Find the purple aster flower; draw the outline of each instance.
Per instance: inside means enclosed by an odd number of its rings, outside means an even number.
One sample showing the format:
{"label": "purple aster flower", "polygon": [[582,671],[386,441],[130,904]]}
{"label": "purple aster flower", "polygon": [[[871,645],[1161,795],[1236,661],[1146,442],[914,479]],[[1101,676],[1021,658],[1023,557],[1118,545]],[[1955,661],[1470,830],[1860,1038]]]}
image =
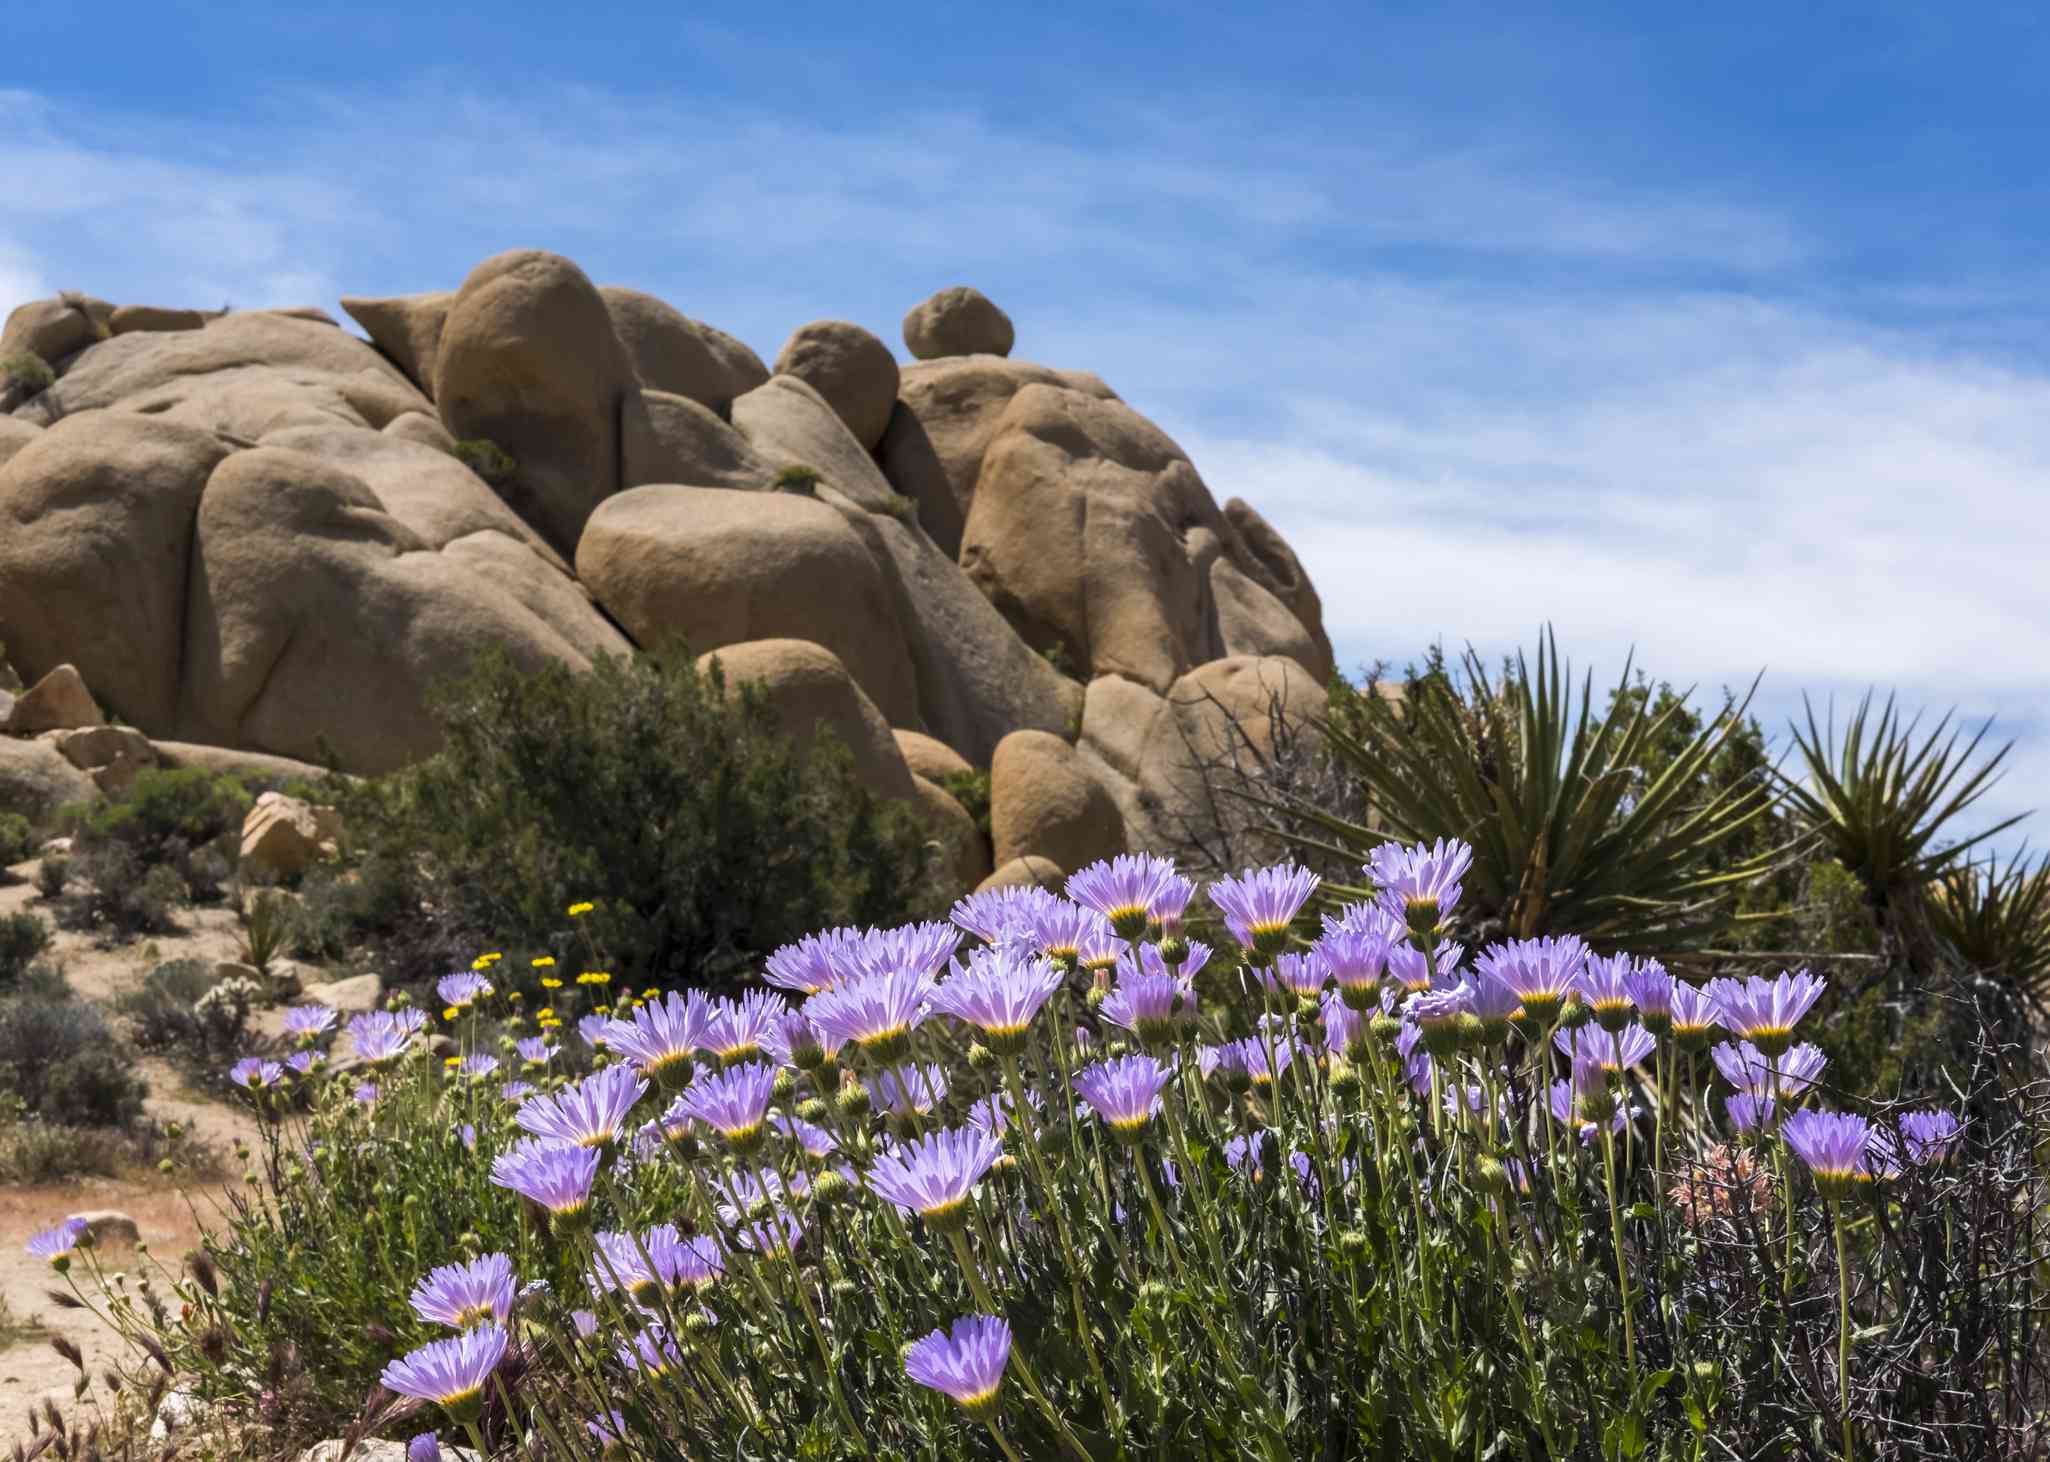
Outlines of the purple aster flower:
{"label": "purple aster flower", "polygon": [[1308,952],[1285,952],[1275,956],[1270,967],[1262,972],[1262,980],[1268,990],[1285,993],[1301,998],[1319,996],[1330,978],[1330,972],[1314,949]]}
{"label": "purple aster flower", "polygon": [[284,1079],[284,1069],[281,1063],[250,1057],[236,1062],[228,1072],[229,1079],[236,1085],[252,1091],[258,1091],[276,1086]]}
{"label": "purple aster flower", "polygon": [[1102,915],[1119,937],[1130,940],[1139,936],[1155,916],[1155,905],[1167,881],[1177,876],[1173,862],[1142,853],[1118,855],[1086,866],[1069,878],[1064,889],[1069,900]]}
{"label": "purple aster flower", "polygon": [[962,934],[951,924],[927,921],[886,929],[873,930],[864,936],[858,957],[867,972],[877,974],[914,973],[931,982],[944,970],[960,944]]}
{"label": "purple aster flower", "polygon": [[[968,1123],[996,1138],[1001,1138],[1013,1124],[1014,1107],[1009,1093],[998,1091],[971,1104],[967,1113]],[[1027,1103],[1036,1113],[1043,1104],[1037,1092],[1027,1089]]]}
{"label": "purple aster flower", "polygon": [[794,943],[783,946],[770,955],[765,963],[764,979],[772,985],[802,995],[812,995],[835,987],[858,974],[855,955],[862,941],[861,930],[842,927],[807,935]]}
{"label": "purple aster flower", "polygon": [[399,1020],[393,1012],[374,1011],[355,1016],[348,1022],[347,1031],[356,1055],[371,1066],[379,1066],[389,1063],[404,1053],[417,1027],[409,1028],[409,1023]]}
{"label": "purple aster flower", "polygon": [[720,1213],[722,1220],[733,1227],[735,1242],[764,1259],[795,1254],[804,1237],[804,1225],[797,1216],[785,1209],[775,1209],[758,1217],[729,1206],[721,1206]]}
{"label": "purple aster flower", "polygon": [[490,981],[473,972],[460,972],[443,977],[437,982],[436,992],[443,1005],[458,1010],[465,1009],[476,1001],[493,993],[494,987]]}
{"label": "purple aster flower", "polygon": [[500,1088],[501,1100],[518,1104],[534,1094],[537,1089],[531,1082],[515,1079],[503,1083]]}
{"label": "purple aster flower", "polygon": [[1933,1109],[1912,1111],[1900,1115],[1899,1124],[1907,1158],[1917,1164],[1940,1163],[1948,1157],[1961,1133],[1962,1123],[1956,1114],[1947,1110]]}
{"label": "purple aster flower", "polygon": [[1257,1035],[1226,1044],[1234,1053],[1237,1062],[1256,1088],[1269,1088],[1289,1068],[1297,1053],[1298,1043],[1292,1035],[1271,1034],[1264,1038]]}
{"label": "purple aster flower", "polygon": [[1130,942],[1117,936],[1108,923],[1091,912],[1093,917],[1085,925],[1075,950],[1075,963],[1081,970],[1096,974],[1110,971],[1131,947]]}
{"label": "purple aster flower", "polygon": [[593,1311],[578,1309],[571,1312],[570,1318],[572,1327],[579,1338],[589,1339],[597,1334],[599,1327],[599,1320]]}
{"label": "purple aster flower", "polygon": [[1739,1133],[1770,1130],[1777,1119],[1776,1102],[1770,1097],[1748,1092],[1740,1092],[1725,1099],[1725,1107],[1732,1129]]}
{"label": "purple aster flower", "polygon": [[760,1055],[765,1039],[791,1007],[781,996],[768,991],[748,991],[737,1000],[723,999],[714,1003],[714,1012],[701,1037],[700,1046],[728,1064]]}
{"label": "purple aster flower", "polygon": [[60,1274],[67,1271],[73,1252],[89,1242],[89,1225],[85,1219],[73,1217],[32,1236],[27,1245],[27,1253],[33,1258],[42,1259]]}
{"label": "purple aster flower", "polygon": [[1790,1148],[1810,1170],[1822,1197],[1834,1201],[1855,1197],[1862,1183],[1871,1176],[1867,1155],[1873,1132],[1871,1124],[1862,1117],[1820,1109],[1806,1109],[1790,1115],[1781,1126],[1781,1134]]}
{"label": "purple aster flower", "polygon": [[1084,1069],[1072,1080],[1075,1088],[1119,1138],[1136,1141],[1160,1106],[1160,1093],[1175,1076],[1174,1065],[1146,1054],[1133,1054],[1104,1061]]}
{"label": "purple aster flower", "polygon": [[1577,984],[1582,999],[1603,1031],[1613,1032],[1631,1023],[1636,1013],[1634,1000],[1629,991],[1629,977],[1635,967],[1630,955],[1620,953],[1612,956],[1590,956],[1583,965]]}
{"label": "purple aster flower", "polygon": [[659,1001],[650,1002],[633,1011],[630,1020],[613,1020],[607,1036],[609,1048],[636,1064],[650,1078],[674,1090],[688,1076],[695,1053],[705,1044],[708,1029],[714,1021],[714,1007],[700,991],[681,994],[671,991]]}
{"label": "purple aster flower", "polygon": [[1197,886],[1193,881],[1177,873],[1163,880],[1155,896],[1152,907],[1152,918],[1159,924],[1163,940],[1172,940],[1180,938],[1187,908],[1195,894]]}
{"label": "purple aster flower", "polygon": [[1004,1152],[996,1137],[975,1127],[937,1131],[922,1138],[886,1149],[875,1161],[868,1174],[868,1187],[908,1213],[916,1213],[941,1232],[961,1225],[968,1219],[967,1205],[972,1190]]}
{"label": "purple aster flower", "polygon": [[1128,958],[1121,966],[1117,984],[1099,1007],[1102,1018],[1133,1033],[1144,1046],[1170,1045],[1194,1019],[1197,1001],[1191,980],[1169,972],[1154,945],[1141,946],[1139,967]]}
{"label": "purple aster flower", "polygon": [[1011,1347],[1011,1332],[1005,1319],[988,1315],[974,1314],[957,1319],[950,1332],[937,1329],[910,1344],[906,1353],[905,1372],[912,1381],[952,1397],[973,1420],[993,1420]]}
{"label": "purple aster flower", "polygon": [[1656,959],[1644,959],[1635,962],[1634,966],[1624,977],[1625,992],[1636,1007],[1642,1022],[1656,1038],[1673,1032],[1673,1003],[1676,981]]}
{"label": "purple aster flower", "polygon": [[1715,979],[1706,988],[1719,1007],[1721,1023],[1738,1038],[1750,1041],[1769,1056],[1781,1054],[1792,1044],[1794,1027],[1824,991],[1827,982],[1804,969],[1791,974],[1782,972],[1775,980],[1756,975],[1742,981],[1726,978]]}
{"label": "purple aster flower", "polygon": [[312,1004],[289,1008],[283,1016],[282,1027],[284,1033],[304,1042],[313,1041],[333,1027],[338,1019],[336,1011],[325,1005]]}
{"label": "purple aster flower", "polygon": [[521,1129],[558,1143],[587,1147],[607,1147],[616,1142],[631,1110],[650,1089],[630,1066],[609,1066],[555,1093],[536,1097],[523,1105],[513,1119]]}
{"label": "purple aster flower", "polygon": [[1554,1119],[1563,1124],[1577,1127],[1583,1143],[1587,1143],[1603,1123],[1608,1123],[1610,1132],[1620,1132],[1627,1123],[1629,1114],[1621,1109],[1609,1085],[1608,1074],[1596,1061],[1580,1057],[1573,1060],[1570,1080],[1555,1082],[1550,1089],[1550,1104]]}
{"label": "purple aster flower", "polygon": [[481,1413],[484,1385],[503,1358],[510,1338],[506,1329],[494,1323],[480,1326],[454,1338],[432,1342],[387,1365],[380,1378],[382,1386],[400,1395],[438,1404],[454,1421],[473,1423]]}
{"label": "purple aster flower", "polygon": [[886,1062],[898,1059],[908,1050],[910,1033],[927,1017],[933,984],[922,971],[903,970],[877,975],[812,996],[804,1007],[807,1016],[823,1035],[840,1042],[853,1042],[869,1055]]}
{"label": "purple aster flower", "polygon": [[1377,886],[1379,907],[1392,919],[1402,921],[1405,927],[1419,934],[1430,934],[1459,903],[1462,892],[1461,880],[1472,864],[1473,848],[1459,840],[1441,840],[1428,846],[1422,843],[1407,847],[1390,842],[1373,849],[1363,871]]}
{"label": "purple aster flower", "polygon": [[1649,1058],[1656,1050],[1656,1041],[1643,1026],[1633,1024],[1617,1032],[1584,1027],[1554,1031],[1554,1045],[1575,1062],[1590,1061],[1612,1076]]}
{"label": "purple aster flower", "polygon": [[601,1156],[595,1147],[566,1146],[540,1138],[527,1138],[501,1154],[492,1162],[491,1183],[518,1193],[555,1216],[572,1217],[581,1214],[587,1205]]}
{"label": "purple aster flower", "polygon": [[610,1410],[599,1416],[586,1421],[585,1428],[588,1434],[600,1444],[601,1451],[608,1454],[625,1448],[628,1442],[629,1430],[624,1414],[617,1410]]}
{"label": "purple aster flower", "polygon": [[664,1223],[637,1234],[602,1232],[595,1235],[597,1258],[587,1278],[591,1292],[597,1296],[617,1287],[640,1306],[655,1307],[665,1295],[707,1291],[724,1274],[724,1260],[716,1241],[702,1235],[683,1236],[674,1224]]}
{"label": "purple aster flower", "polygon": [[522,1061],[531,1064],[547,1064],[554,1056],[554,1049],[544,1037],[537,1036],[522,1039],[516,1042],[515,1049]]}
{"label": "purple aster flower", "polygon": [[285,1069],[297,1076],[302,1077],[310,1075],[321,1058],[312,1050],[300,1050],[286,1057],[284,1064]]}
{"label": "purple aster flower", "polygon": [[762,1048],[777,1064],[805,1071],[814,1071],[837,1058],[842,1042],[837,1038],[826,1038],[802,1010],[789,1009],[761,1037]]}
{"label": "purple aster flower", "polygon": [[421,1320],[463,1330],[488,1319],[504,1325],[510,1318],[514,1296],[514,1273],[509,1256],[493,1252],[467,1262],[435,1268],[415,1286],[410,1296],[411,1307]]}
{"label": "purple aster flower", "polygon": [[459,1137],[463,1145],[469,1152],[474,1153],[477,1145],[477,1129],[473,1123],[463,1123],[458,1130]]}
{"label": "purple aster flower", "polygon": [[1365,1016],[1345,1003],[1341,991],[1326,992],[1321,1004],[1325,1046],[1333,1054],[1346,1053],[1365,1060],[1367,1052],[1368,1022]]}
{"label": "purple aster flower", "polygon": [[1388,964],[1390,952],[1396,941],[1386,929],[1369,930],[1326,922],[1326,931],[1312,948],[1337,986],[1355,1009],[1365,1009],[1371,1004]]}
{"label": "purple aster flower", "polygon": [[978,1029],[992,1050],[1009,1055],[1023,1048],[1027,1030],[1047,1000],[1062,986],[1063,973],[1051,960],[1035,956],[1024,946],[1008,944],[972,950],[966,965],[956,962],[953,976],[941,984],[930,997],[931,1008]]}
{"label": "purple aster flower", "polygon": [[1559,1016],[1569,996],[1577,989],[1579,974],[1589,955],[1586,946],[1576,935],[1522,940],[1487,947],[1476,961],[1480,973],[1497,977],[1516,992],[1528,1019],[1538,1027],[1548,1026]]}
{"label": "purple aster flower", "polygon": [[1435,989],[1411,995],[1402,1006],[1404,1015],[1419,1031],[1425,1047],[1435,1056],[1451,1055],[1458,1047],[1465,1018],[1473,1013],[1471,987],[1463,983],[1448,989]]}
{"label": "purple aster flower", "polygon": [[1671,1031],[1674,1038],[1683,1048],[1696,1051],[1706,1046],[1714,1030],[1721,1024],[1721,1013],[1716,1001],[1706,991],[1682,981],[1674,980],[1670,994]]}
{"label": "purple aster flower", "polygon": [[1483,968],[1478,970],[1475,976],[1468,984],[1468,1001],[1470,1010],[1482,1024],[1484,1041],[1491,1044],[1505,1038],[1510,1029],[1525,1018],[1521,995],[1502,975]]}
{"label": "purple aster flower", "polygon": [[687,1115],[716,1130],[735,1150],[749,1150],[759,1142],[776,1080],[776,1068],[765,1062],[753,1061],[700,1076],[680,1097],[679,1104]]}
{"label": "purple aster flower", "polygon": [[407,1462],[441,1462],[442,1454],[439,1444],[437,1433],[431,1431],[418,1434],[409,1441],[406,1450]]}
{"label": "purple aster flower", "polygon": [[770,1119],[771,1126],[797,1144],[806,1156],[814,1160],[823,1160],[837,1149],[838,1141],[829,1131],[815,1124],[793,1116],[778,1114]]}
{"label": "purple aster flower", "polygon": [[1814,1084],[1827,1063],[1824,1053],[1811,1043],[1802,1043],[1784,1052],[1776,1058],[1769,1058],[1752,1042],[1734,1043],[1726,1041],[1712,1048],[1711,1058],[1725,1080],[1740,1092],[1789,1100],[1797,1098]]}
{"label": "purple aster flower", "polygon": [[1227,926],[1242,946],[1260,953],[1275,953],[1285,946],[1294,920],[1320,884],[1319,877],[1291,862],[1258,869],[1247,868],[1236,877],[1220,879],[1209,886],[1208,897],[1224,915]]}
{"label": "purple aster flower", "polygon": [[375,1103],[380,1095],[379,1089],[374,1083],[365,1082],[360,1084],[353,1090],[352,1097],[357,1103],[367,1106]]}
{"label": "purple aster flower", "polygon": [[997,943],[1006,936],[1030,930],[1043,910],[1061,900],[1048,890],[1034,884],[984,890],[967,896],[956,902],[950,911],[950,919],[954,924],[989,943]]}
{"label": "purple aster flower", "polygon": [[1010,939],[998,942],[1024,942],[1049,958],[1066,965],[1078,962],[1082,946],[1094,936],[1110,937],[1110,926],[1107,920],[1093,910],[1057,899],[1035,909],[1029,925],[1022,930],[1013,930]]}
{"label": "purple aster flower", "polygon": [[496,1057],[485,1053],[475,1053],[463,1058],[456,1069],[461,1075],[478,1078],[489,1076],[499,1068],[500,1063]]}
{"label": "purple aster flower", "polygon": [[628,1023],[615,1020],[609,1016],[593,1013],[583,1016],[578,1023],[579,1036],[592,1048],[600,1050],[608,1049],[615,1033],[615,1028]]}
{"label": "purple aster flower", "polygon": [[946,1073],[939,1065],[927,1064],[922,1066],[906,1065],[881,1070],[865,1083],[875,1106],[887,1114],[901,1118],[928,1115],[945,1096],[949,1085]]}
{"label": "purple aster flower", "polygon": [[645,1377],[660,1377],[684,1365],[684,1354],[661,1324],[650,1323],[616,1348],[615,1353],[625,1367]]}

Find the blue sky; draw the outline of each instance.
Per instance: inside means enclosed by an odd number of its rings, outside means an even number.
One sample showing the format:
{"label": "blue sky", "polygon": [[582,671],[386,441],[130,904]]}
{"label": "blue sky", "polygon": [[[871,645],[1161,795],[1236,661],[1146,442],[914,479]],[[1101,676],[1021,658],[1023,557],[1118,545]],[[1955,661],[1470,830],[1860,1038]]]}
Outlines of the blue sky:
{"label": "blue sky", "polygon": [[897,344],[902,311],[940,285],[972,282],[1011,312],[1021,357],[1094,370],[1184,443],[1215,493],[1256,502],[1311,565],[1343,660],[1403,659],[1437,637],[1499,653],[1550,620],[1575,658],[1612,674],[1629,646],[1653,673],[1711,689],[1768,671],[1758,707],[1776,730],[1806,691],[1845,698],[1874,683],[2020,737],[1998,810],[2050,804],[2050,277],[2040,81],[2050,68],[2050,12],[2037,5],[1296,5],[1288,7],[779,5],[677,20],[674,6],[399,7],[367,3],[13,6],[0,31],[0,308],[66,286],[132,302],[261,305],[454,286],[478,259],[509,246],[560,249],[602,282],[638,285],[746,339],[766,358],[804,320],[849,317]]}

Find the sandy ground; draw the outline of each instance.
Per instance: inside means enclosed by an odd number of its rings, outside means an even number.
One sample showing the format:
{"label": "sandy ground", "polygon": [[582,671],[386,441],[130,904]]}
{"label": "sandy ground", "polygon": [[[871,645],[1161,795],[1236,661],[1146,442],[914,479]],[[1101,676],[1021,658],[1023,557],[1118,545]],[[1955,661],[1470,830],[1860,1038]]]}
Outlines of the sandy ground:
{"label": "sandy ground", "polygon": [[[101,1257],[108,1271],[152,1272],[157,1264],[175,1271],[200,1238],[201,1222],[214,1212],[210,1192],[181,1193],[171,1180],[151,1170],[120,1178],[89,1178],[61,1185],[0,1188],[0,1294],[13,1321],[41,1327],[0,1343],[0,1445],[20,1435],[25,1405],[47,1395],[69,1407],[76,1371],[48,1343],[58,1334],[79,1345],[95,1378],[94,1394],[105,1396],[102,1367],[134,1361],[111,1331],[86,1311],[59,1307],[46,1293],[64,1282],[24,1251],[29,1236],[75,1212],[114,1209],[133,1217],[149,1253],[140,1256],[124,1246],[105,1250]],[[83,936],[60,932],[52,954],[72,988],[85,998],[104,1002],[130,986],[158,962],[175,958],[236,959],[236,915],[226,907],[179,911],[180,932],[103,950]],[[253,1137],[254,1121],[245,1109],[194,1096],[168,1064],[149,1058],[139,1068],[151,1088],[146,1110],[162,1122],[176,1122],[227,1151],[237,1138]],[[0,886],[0,916],[36,906],[32,880]],[[33,878],[33,864],[12,870],[23,881]]]}

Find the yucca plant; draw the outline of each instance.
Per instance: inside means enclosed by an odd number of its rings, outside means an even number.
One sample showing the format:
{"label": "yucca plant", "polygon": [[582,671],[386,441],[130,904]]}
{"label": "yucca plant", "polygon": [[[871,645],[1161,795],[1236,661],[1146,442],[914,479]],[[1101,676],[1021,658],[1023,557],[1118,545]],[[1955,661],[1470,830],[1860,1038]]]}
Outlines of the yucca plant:
{"label": "yucca plant", "polygon": [[1779,772],[1791,811],[1819,837],[1827,851],[1863,882],[1885,924],[1905,899],[1913,899],[1948,870],[1959,865],[1969,849],[2016,825],[2026,813],[2017,814],[1960,840],[1945,840],[1944,830],[1996,784],[2011,741],[1975,767],[1971,765],[1992,724],[1991,719],[1961,747],[1962,727],[1953,727],[1951,711],[1920,741],[1915,738],[1920,715],[1903,720],[1891,693],[1874,720],[1873,692],[1867,692],[1837,738],[1832,710],[1819,725],[1812,704],[1804,697],[1805,724],[1791,727],[1805,773],[1800,780]]}
{"label": "yucca plant", "polygon": [[1947,943],[1968,966],[1997,980],[2040,1006],[2050,994],[2050,859],[2038,859],[2032,867],[2023,852],[2015,852],[2003,868],[1997,855],[1982,862],[1964,862],[1947,869],[1930,888],[1926,907],[1932,932]]}
{"label": "yucca plant", "polygon": [[[1497,683],[1470,647],[1455,674],[1438,668],[1409,680],[1400,698],[1374,694],[1351,696],[1322,725],[1329,754],[1358,793],[1358,806],[1319,806],[1295,798],[1282,835],[1304,852],[1356,865],[1381,842],[1461,838],[1476,850],[1466,886],[1485,933],[1513,937],[1574,933],[1596,944],[1614,943],[1627,931],[1633,948],[1649,954],[1697,948],[1735,921],[1729,895],[1772,867],[1785,851],[1754,836],[1777,801],[1768,778],[1754,775],[1719,784],[1711,772],[1728,743],[1744,729],[1749,693],[1712,718],[1693,720],[1686,694],[1649,697],[1633,682],[1629,662],[1605,710],[1594,708],[1591,673],[1575,693],[1550,629],[1540,639],[1534,668],[1521,653]],[[1356,896],[1360,889],[1339,885],[1338,896]]]}

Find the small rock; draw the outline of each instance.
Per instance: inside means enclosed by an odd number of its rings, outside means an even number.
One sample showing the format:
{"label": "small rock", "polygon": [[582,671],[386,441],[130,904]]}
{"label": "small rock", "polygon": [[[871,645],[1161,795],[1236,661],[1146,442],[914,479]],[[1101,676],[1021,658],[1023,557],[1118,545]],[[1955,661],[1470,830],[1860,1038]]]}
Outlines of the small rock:
{"label": "small rock", "polygon": [[371,973],[328,983],[312,985],[305,990],[305,998],[344,1014],[363,1013],[381,1008],[384,996],[381,976]]}
{"label": "small rock", "polygon": [[338,816],[332,808],[317,808],[301,800],[275,792],[265,792],[245,816],[240,851],[240,866],[245,877],[272,881],[297,877],[317,858],[334,853],[340,829]]}
{"label": "small rock", "polygon": [[112,313],[110,327],[113,334],[118,335],[140,331],[160,332],[202,329],[207,319],[199,310],[139,305],[118,306]]}
{"label": "small rock", "polygon": [[180,1388],[168,1392],[158,1404],[150,1428],[150,1441],[160,1444],[168,1442],[172,1437],[194,1429],[204,1421],[206,1404],[193,1390]]}
{"label": "small rock", "polygon": [[127,791],[141,770],[157,765],[158,758],[152,743],[140,732],[128,727],[95,726],[49,733],[51,741],[71,764],[89,773],[104,795],[118,796]]}
{"label": "small rock", "polygon": [[962,285],[937,291],[906,314],[901,331],[907,348],[918,361],[976,354],[1008,356],[1015,342],[1015,331],[1009,316],[979,291]]}
{"label": "small rock", "polygon": [[75,666],[62,663],[50,671],[16,699],[4,730],[17,735],[33,735],[44,731],[103,726],[106,719]]}
{"label": "small rock", "polygon": [[1042,857],[1028,855],[1014,858],[999,867],[978,885],[977,892],[998,888],[1031,885],[1035,884],[1058,892],[1067,876],[1059,866]]}
{"label": "small rock", "polygon": [[116,1210],[92,1210],[72,1214],[68,1217],[85,1221],[93,1244],[100,1245],[118,1243],[132,1246],[141,1240],[137,1223],[129,1214]]}
{"label": "small rock", "polygon": [[40,855],[46,857],[54,856],[67,857],[73,852],[75,844],[74,839],[68,835],[50,839],[43,843],[39,850]]}

